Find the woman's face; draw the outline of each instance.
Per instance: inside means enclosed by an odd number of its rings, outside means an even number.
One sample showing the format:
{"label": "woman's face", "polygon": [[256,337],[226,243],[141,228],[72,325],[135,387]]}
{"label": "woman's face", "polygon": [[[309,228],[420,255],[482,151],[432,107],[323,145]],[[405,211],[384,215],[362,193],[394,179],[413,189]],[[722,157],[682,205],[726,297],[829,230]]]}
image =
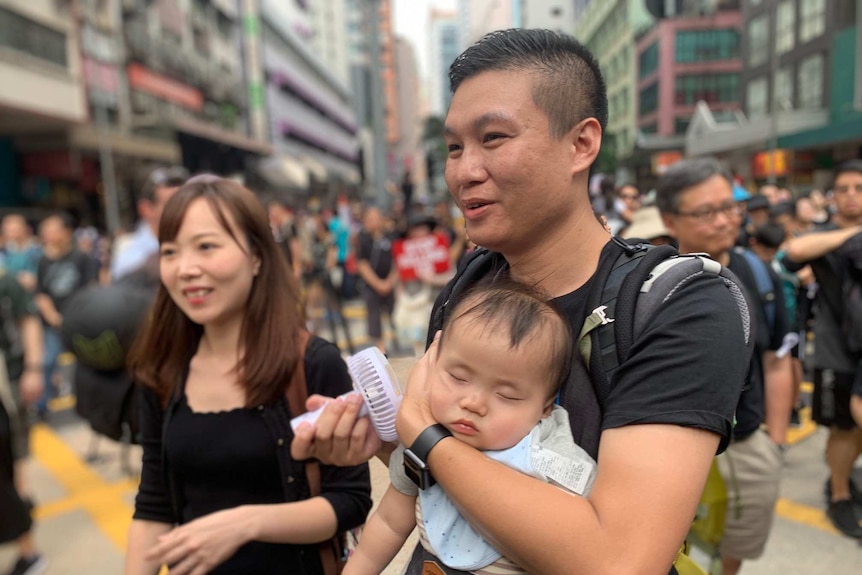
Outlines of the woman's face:
{"label": "woman's face", "polygon": [[[246,244],[240,245],[222,224],[208,202],[199,198],[189,204],[175,239],[161,243],[160,272],[162,281],[173,301],[193,322],[206,326],[219,326],[241,321],[254,279],[261,263]],[[224,214],[235,236],[243,242],[245,234],[238,229],[232,215],[225,209]]]}

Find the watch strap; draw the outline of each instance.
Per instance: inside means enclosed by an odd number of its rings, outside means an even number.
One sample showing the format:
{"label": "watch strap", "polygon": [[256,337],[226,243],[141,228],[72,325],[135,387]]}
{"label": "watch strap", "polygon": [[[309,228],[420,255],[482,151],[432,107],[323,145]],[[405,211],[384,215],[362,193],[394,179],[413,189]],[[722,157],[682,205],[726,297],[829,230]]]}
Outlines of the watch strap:
{"label": "watch strap", "polygon": [[432,448],[440,441],[448,437],[452,437],[452,433],[444,426],[438,423],[430,426],[423,430],[409,448],[414,455],[423,462],[427,464],[427,458]]}

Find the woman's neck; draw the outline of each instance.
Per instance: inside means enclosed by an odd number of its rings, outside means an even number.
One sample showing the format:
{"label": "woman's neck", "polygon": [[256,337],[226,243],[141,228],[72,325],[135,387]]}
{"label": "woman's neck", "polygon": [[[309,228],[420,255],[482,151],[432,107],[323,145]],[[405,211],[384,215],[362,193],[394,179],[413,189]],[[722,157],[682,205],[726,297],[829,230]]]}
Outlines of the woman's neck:
{"label": "woman's neck", "polygon": [[237,364],[241,356],[242,343],[240,339],[242,327],[242,322],[241,320],[217,325],[211,324],[204,326],[204,332],[199,345],[197,354],[204,357],[230,363]]}

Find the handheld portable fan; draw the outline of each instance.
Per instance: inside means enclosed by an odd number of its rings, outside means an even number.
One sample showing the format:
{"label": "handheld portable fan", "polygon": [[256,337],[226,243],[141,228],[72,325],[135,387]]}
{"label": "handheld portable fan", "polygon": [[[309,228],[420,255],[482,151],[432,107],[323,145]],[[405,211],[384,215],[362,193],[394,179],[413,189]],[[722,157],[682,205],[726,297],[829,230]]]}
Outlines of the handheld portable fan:
{"label": "handheld portable fan", "polygon": [[[385,356],[375,346],[356,353],[347,359],[347,367],[353,382],[354,390],[340,396],[345,397],[356,393],[365,400],[360,410],[360,416],[369,416],[378,435],[383,441],[392,442],[398,439],[395,424],[397,412],[402,399],[402,392],[395,373]],[[326,405],[301,415],[291,420],[291,427],[295,431],[299,424],[305,421],[314,423]]]}

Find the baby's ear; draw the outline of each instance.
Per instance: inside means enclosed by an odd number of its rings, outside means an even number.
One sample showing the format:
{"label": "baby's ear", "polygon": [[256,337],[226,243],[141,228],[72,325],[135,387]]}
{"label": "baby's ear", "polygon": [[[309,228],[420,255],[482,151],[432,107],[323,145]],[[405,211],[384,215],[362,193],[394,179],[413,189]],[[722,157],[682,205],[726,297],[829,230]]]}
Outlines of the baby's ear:
{"label": "baby's ear", "polygon": [[542,417],[545,418],[549,416],[550,416],[554,406],[554,399],[556,398],[551,398],[548,402],[544,410],[543,409]]}

